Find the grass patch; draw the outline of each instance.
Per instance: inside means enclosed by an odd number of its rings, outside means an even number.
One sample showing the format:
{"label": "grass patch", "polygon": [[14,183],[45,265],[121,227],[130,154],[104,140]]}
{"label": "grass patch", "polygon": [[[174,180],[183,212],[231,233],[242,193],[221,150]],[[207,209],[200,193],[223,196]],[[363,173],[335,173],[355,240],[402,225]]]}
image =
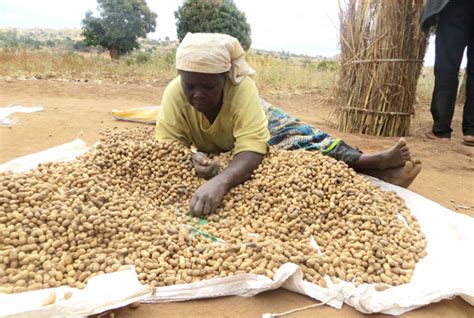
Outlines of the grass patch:
{"label": "grass patch", "polygon": [[329,92],[334,86],[335,80],[337,73],[334,69],[319,66],[326,61],[320,61],[302,60],[289,58],[287,59],[265,55],[249,54],[248,59],[248,63],[256,70],[257,74],[255,80],[260,90],[265,91],[305,92],[317,91]]}
{"label": "grass patch", "polygon": [[161,80],[172,79],[176,74],[174,66],[174,51],[164,51],[153,54],[142,52],[135,53],[125,56],[118,61],[111,61],[107,54],[70,52],[34,51],[19,49],[5,49],[0,52],[0,75],[14,77],[30,77],[34,76],[53,77],[69,79],[97,79],[112,78],[124,80],[128,80],[132,79],[137,81],[144,80],[157,79]]}
{"label": "grass patch", "polygon": [[[46,78],[84,79],[93,80],[112,79],[122,82],[137,82],[157,80],[161,83],[168,81],[176,76],[175,63],[175,50],[171,48],[149,52],[137,51],[123,57],[117,61],[112,61],[107,53],[42,50],[32,50],[17,48],[6,48],[0,50],[0,76],[16,78],[38,76]],[[335,61],[326,60],[320,61],[308,58],[284,58],[254,53],[250,53],[247,59],[250,65],[256,70],[257,74],[254,78],[261,92],[272,93],[282,92],[297,93],[314,93],[331,96],[335,94],[334,88],[340,65]],[[417,96],[419,101],[425,102],[430,100],[434,79],[431,68],[425,68],[418,82]]]}

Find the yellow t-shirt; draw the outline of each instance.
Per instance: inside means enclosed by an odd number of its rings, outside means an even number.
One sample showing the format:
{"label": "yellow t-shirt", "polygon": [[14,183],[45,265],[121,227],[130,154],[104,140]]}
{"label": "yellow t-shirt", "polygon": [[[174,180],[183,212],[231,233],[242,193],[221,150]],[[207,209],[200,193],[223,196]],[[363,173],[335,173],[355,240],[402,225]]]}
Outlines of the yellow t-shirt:
{"label": "yellow t-shirt", "polygon": [[181,85],[180,76],[171,81],[165,90],[159,112],[156,129],[156,139],[163,140],[179,141],[189,146],[193,145],[200,151],[208,153],[215,152],[225,152],[233,150],[235,154],[245,151],[250,151],[265,155],[268,147],[267,142],[270,136],[267,126],[267,118],[260,104],[258,93],[254,81],[247,77],[239,85],[233,85],[228,79],[224,87],[223,105],[212,126],[204,114],[199,112],[188,102]]}

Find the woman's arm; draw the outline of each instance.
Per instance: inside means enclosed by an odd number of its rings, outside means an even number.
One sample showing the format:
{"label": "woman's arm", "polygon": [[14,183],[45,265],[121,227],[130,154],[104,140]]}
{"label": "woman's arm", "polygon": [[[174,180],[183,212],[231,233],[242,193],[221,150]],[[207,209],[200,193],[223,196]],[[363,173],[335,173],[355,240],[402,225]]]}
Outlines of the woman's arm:
{"label": "woman's arm", "polygon": [[250,178],[254,170],[259,166],[268,150],[267,142],[270,136],[267,126],[268,122],[265,114],[260,104],[258,93],[254,82],[250,79],[245,79],[240,84],[232,87],[233,91],[228,93],[231,98],[231,120],[233,124],[234,150],[235,156],[227,168],[221,173],[211,179],[196,191],[190,203],[190,211],[195,215],[203,215],[211,213],[215,211],[226,193],[233,187],[241,183]]}
{"label": "woman's arm", "polygon": [[197,189],[190,202],[190,212],[196,216],[206,215],[214,212],[217,208],[226,193],[233,187],[249,179],[255,169],[259,166],[263,159],[263,155],[249,151],[244,151],[237,154],[223,172],[214,177]]}

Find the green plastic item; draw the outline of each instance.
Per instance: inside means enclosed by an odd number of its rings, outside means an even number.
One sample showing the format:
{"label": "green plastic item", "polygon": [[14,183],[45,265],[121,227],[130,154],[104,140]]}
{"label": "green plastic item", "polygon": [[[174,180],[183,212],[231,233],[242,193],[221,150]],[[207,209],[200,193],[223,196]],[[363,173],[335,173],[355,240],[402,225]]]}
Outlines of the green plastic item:
{"label": "green plastic item", "polygon": [[226,242],[219,238],[209,234],[196,228],[192,226],[190,226],[191,231],[191,235],[193,238],[197,235],[199,234],[200,235],[206,239],[214,243],[224,243]]}

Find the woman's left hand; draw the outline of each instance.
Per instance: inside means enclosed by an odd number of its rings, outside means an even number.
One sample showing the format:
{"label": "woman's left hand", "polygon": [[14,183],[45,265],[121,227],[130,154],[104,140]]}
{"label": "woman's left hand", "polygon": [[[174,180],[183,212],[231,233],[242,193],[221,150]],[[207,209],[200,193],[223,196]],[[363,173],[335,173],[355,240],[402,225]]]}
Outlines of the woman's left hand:
{"label": "woman's left hand", "polygon": [[209,180],[218,174],[220,169],[219,161],[216,159],[211,159],[205,154],[201,152],[197,152],[192,154],[192,160],[195,171],[199,177]]}
{"label": "woman's left hand", "polygon": [[224,196],[227,191],[227,187],[217,178],[213,178],[198,188],[194,194],[191,200],[190,205],[190,213],[195,216],[199,217],[203,215],[207,215],[213,213],[221,202]]}

